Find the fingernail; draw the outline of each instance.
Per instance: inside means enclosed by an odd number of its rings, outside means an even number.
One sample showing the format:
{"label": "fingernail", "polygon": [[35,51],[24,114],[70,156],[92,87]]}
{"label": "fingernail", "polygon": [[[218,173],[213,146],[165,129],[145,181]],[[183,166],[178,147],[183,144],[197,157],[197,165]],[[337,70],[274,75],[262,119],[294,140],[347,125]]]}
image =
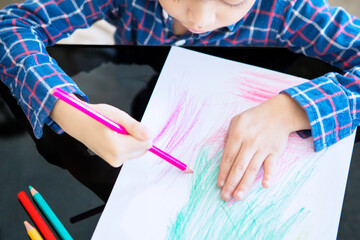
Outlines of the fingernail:
{"label": "fingernail", "polygon": [[219,183],[219,187],[222,188],[224,185],[224,181],[220,181]]}
{"label": "fingernail", "polygon": [[270,186],[270,181],[269,180],[265,180],[264,183],[264,184],[266,187]]}
{"label": "fingernail", "polygon": [[229,200],[231,197],[229,193],[228,192],[224,192],[226,193],[223,193],[223,197],[227,200]]}
{"label": "fingernail", "polygon": [[244,197],[244,192],[241,191],[237,193],[237,196],[241,201]]}
{"label": "fingernail", "polygon": [[264,183],[265,187],[270,187],[271,183],[272,182],[268,179],[264,180]]}

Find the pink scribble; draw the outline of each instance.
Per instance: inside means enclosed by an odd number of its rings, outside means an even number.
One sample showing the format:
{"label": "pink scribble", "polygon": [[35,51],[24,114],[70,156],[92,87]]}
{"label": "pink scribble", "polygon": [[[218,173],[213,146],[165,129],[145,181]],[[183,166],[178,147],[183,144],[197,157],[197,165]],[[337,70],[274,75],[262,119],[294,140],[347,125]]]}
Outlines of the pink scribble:
{"label": "pink scribble", "polygon": [[[154,143],[161,141],[166,143],[163,150],[182,161],[181,156],[176,156],[172,154],[187,140],[191,133],[194,127],[198,123],[201,112],[203,108],[203,105],[196,104],[195,99],[189,97],[187,91],[181,91],[177,90],[178,97],[174,98],[178,101],[172,106],[170,106],[170,115],[163,126],[156,135],[154,139]],[[163,169],[162,173],[158,175],[154,181],[158,181],[168,174],[173,168],[172,166],[168,166]],[[187,164],[189,165],[192,159],[188,159]],[[162,164],[164,161],[160,161],[155,164]],[[184,149],[183,151],[188,151],[188,149]]]}
{"label": "pink scribble", "polygon": [[229,80],[229,90],[236,96],[242,97],[244,99],[254,103],[259,104],[277,95],[281,91],[289,87],[289,83],[295,85],[300,83],[304,80],[297,80],[292,76],[290,77],[285,74],[274,72],[258,72],[247,70],[242,70],[238,75]]}
{"label": "pink scribble", "polygon": [[294,76],[292,76],[290,77],[285,74],[277,72],[269,72],[269,71],[261,73],[261,72],[250,71],[248,70],[244,70],[240,73],[243,75],[244,74],[249,75],[255,78],[260,79],[264,79],[269,80],[279,85],[279,83],[286,85],[284,86],[289,86],[289,83],[293,83],[294,81]]}
{"label": "pink scribble", "polygon": [[178,118],[179,114],[182,110],[182,105],[180,105],[178,104],[161,130],[156,136],[154,139],[154,143],[155,143],[163,136],[165,132],[169,127],[170,126],[176,122]]}
{"label": "pink scribble", "polygon": [[274,89],[274,87],[270,85],[265,84],[259,80],[253,79],[249,79],[245,76],[241,76],[233,78],[232,78],[229,83],[231,87],[231,91],[234,95],[242,98],[243,99],[259,104],[277,95],[279,92],[278,90]]}

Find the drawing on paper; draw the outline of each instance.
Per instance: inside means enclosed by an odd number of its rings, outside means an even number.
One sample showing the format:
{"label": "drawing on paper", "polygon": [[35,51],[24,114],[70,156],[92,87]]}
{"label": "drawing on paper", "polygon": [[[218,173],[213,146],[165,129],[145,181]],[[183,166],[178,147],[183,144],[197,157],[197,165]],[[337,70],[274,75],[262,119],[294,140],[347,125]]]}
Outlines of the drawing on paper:
{"label": "drawing on paper", "polygon": [[318,239],[332,239],[336,238],[354,136],[343,140],[326,150],[314,154],[312,139],[302,139],[295,133],[291,134],[284,153],[280,158],[275,185],[268,189],[263,189],[261,185],[263,170],[259,173],[255,183],[246,199],[240,202],[232,201],[227,203],[220,200],[220,191],[216,185],[216,181],[227,129],[231,118],[249,108],[257,105],[278,94],[282,90],[299,84],[306,80],[260,68],[213,57],[180,48],[172,48],[150,100],[142,122],[155,132],[155,145],[185,163],[195,171],[192,175],[183,173],[152,154],[148,154],[138,159],[126,162],[114,188],[94,234],[93,239]]}

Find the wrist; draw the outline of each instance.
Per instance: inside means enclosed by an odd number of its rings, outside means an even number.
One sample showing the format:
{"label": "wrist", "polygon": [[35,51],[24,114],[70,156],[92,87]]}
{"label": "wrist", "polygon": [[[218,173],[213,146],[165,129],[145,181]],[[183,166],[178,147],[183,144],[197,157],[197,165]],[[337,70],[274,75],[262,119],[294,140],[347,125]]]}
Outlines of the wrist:
{"label": "wrist", "polygon": [[308,119],[307,115],[304,109],[293,99],[288,95],[284,93],[280,93],[280,94],[276,96],[269,100],[270,101],[274,101],[274,105],[278,111],[274,111],[283,119],[281,120],[285,125],[285,126],[289,131],[290,132],[297,132],[295,131],[310,129],[310,123]]}
{"label": "wrist", "polygon": [[60,126],[65,132],[74,137],[78,139],[81,136],[82,122],[85,123],[86,118],[84,114],[83,114],[75,108],[67,103],[61,100],[58,100],[55,104],[50,114],[50,118]]}
{"label": "wrist", "polygon": [[301,130],[306,130],[311,128],[310,123],[308,119],[308,117],[305,111],[299,103],[288,95],[284,93],[281,93],[275,97],[278,98],[279,102],[279,108],[278,108],[281,112],[281,113],[285,114],[285,121],[290,132],[293,132]]}

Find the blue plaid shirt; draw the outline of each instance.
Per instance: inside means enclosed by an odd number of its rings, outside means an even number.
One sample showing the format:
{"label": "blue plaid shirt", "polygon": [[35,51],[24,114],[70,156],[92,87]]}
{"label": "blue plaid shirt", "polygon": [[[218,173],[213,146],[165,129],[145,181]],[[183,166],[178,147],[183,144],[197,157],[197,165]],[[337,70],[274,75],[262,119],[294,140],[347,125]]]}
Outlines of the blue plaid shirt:
{"label": "blue plaid shirt", "polygon": [[[258,0],[246,16],[235,24],[204,34],[186,33],[180,36],[174,34],[172,26],[172,18],[164,12],[158,1],[150,0],[28,0],[21,4],[11,5],[0,11],[0,78],[8,87],[29,119],[36,137],[41,138],[43,125],[47,124],[55,130],[61,132],[60,127],[50,119],[49,115],[56,101],[50,92],[53,87],[60,87],[66,91],[76,93],[85,96],[72,80],[61,70],[57,64],[47,53],[45,48],[68,36],[77,28],[87,28],[100,19],[104,19],[117,27],[115,38],[117,44],[156,45],[175,45],[179,43],[187,45],[284,47],[307,56],[318,58],[332,65],[344,70],[344,74],[330,73],[284,91],[297,101],[305,110],[311,123],[311,133],[314,139],[315,150],[318,151],[337,142],[352,133],[360,123],[360,20],[350,15],[342,9],[330,7],[325,0]],[[310,131],[303,131],[303,136],[308,136]]]}

